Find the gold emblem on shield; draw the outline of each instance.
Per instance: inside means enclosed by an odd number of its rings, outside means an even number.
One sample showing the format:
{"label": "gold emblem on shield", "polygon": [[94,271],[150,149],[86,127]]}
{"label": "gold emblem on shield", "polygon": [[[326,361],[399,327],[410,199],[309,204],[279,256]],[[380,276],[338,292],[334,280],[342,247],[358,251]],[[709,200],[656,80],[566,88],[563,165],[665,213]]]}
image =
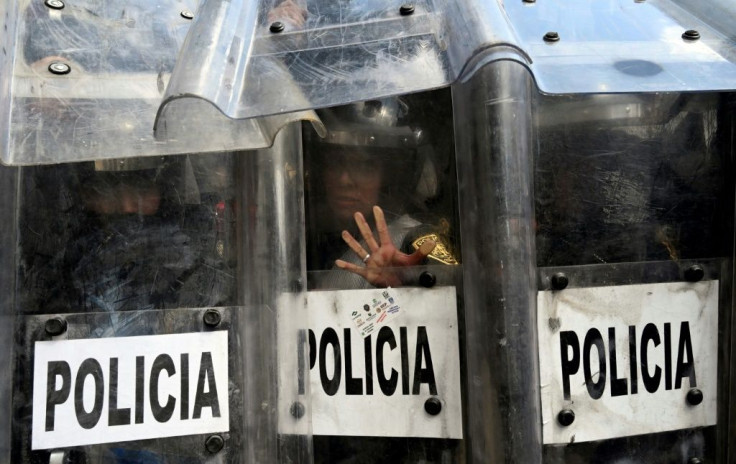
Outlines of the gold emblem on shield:
{"label": "gold emblem on shield", "polygon": [[412,245],[416,251],[422,244],[428,240],[433,240],[436,244],[436,246],[428,256],[436,261],[449,265],[455,265],[459,264],[457,260],[450,252],[445,244],[437,234],[432,233],[430,234],[424,235],[414,240]]}

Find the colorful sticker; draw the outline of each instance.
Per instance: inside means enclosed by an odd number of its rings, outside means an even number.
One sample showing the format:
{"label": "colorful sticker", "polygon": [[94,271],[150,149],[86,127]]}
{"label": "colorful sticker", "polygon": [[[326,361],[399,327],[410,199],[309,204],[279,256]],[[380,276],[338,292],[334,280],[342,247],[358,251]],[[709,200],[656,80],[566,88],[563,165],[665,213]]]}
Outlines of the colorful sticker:
{"label": "colorful sticker", "polygon": [[377,331],[400,313],[400,306],[392,294],[393,290],[389,287],[373,294],[369,301],[365,301],[360,308],[353,309],[350,316],[363,339],[372,333]]}

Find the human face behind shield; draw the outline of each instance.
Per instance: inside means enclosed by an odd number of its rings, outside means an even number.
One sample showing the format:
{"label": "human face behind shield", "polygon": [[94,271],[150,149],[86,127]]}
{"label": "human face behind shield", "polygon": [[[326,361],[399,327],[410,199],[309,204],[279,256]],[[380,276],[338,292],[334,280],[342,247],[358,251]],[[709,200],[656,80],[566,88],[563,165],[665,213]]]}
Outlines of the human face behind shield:
{"label": "human face behind shield", "polygon": [[135,214],[141,216],[148,216],[156,214],[159,210],[161,199],[160,187],[152,180],[142,177],[128,175],[124,176],[98,175],[97,179],[90,180],[82,192],[82,196],[86,209],[99,215],[112,216]]}
{"label": "human face behind shield", "polygon": [[120,184],[85,195],[85,207],[90,210],[98,214],[105,215],[137,214],[143,216],[153,215],[158,211],[161,199],[159,190],[156,185],[142,186],[134,186],[127,184]]}
{"label": "human face behind shield", "polygon": [[372,207],[378,204],[384,175],[383,170],[383,163],[378,157],[372,156],[363,149],[354,147],[333,147],[325,158],[324,170],[323,174],[327,205],[337,224],[345,227],[353,222],[354,213],[359,212],[367,217],[371,215]]}

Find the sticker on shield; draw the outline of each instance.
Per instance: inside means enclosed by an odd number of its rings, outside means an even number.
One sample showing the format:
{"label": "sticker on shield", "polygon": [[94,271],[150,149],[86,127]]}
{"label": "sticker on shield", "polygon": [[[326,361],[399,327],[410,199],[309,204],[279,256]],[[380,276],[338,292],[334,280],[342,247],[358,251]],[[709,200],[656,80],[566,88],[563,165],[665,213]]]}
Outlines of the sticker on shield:
{"label": "sticker on shield", "polygon": [[[312,430],[315,435],[340,435],[353,436],[462,438],[462,423],[456,295],[455,287],[439,287],[431,289],[412,288],[324,291],[310,291],[307,295],[309,326],[307,333],[309,355],[302,358],[306,366],[291,366],[286,362],[281,363],[282,379],[294,378],[294,372],[309,372],[309,387],[311,391]],[[376,324],[367,334],[353,321],[357,313],[375,314]],[[282,408],[281,427],[295,421],[290,417],[288,408]],[[297,340],[298,334],[280,332],[280,337]],[[393,306],[400,307],[400,317],[390,317]],[[293,398],[282,390],[287,405]],[[288,381],[281,381],[281,386],[290,385]],[[306,394],[307,389],[300,389],[300,394]]]}
{"label": "sticker on shield", "polygon": [[376,291],[372,291],[365,295],[365,299],[362,305],[357,305],[353,307],[350,315],[352,320],[359,332],[361,337],[365,338],[372,333],[377,332],[399,314],[400,310],[399,301],[395,298],[396,292],[391,287]]}
{"label": "sticker on shield", "polygon": [[228,331],[211,332],[93,339],[42,341],[35,343],[32,428],[32,449],[44,449],[229,431],[228,390]]}
{"label": "sticker on shield", "polygon": [[560,291],[543,291],[538,293],[538,329],[544,444],[552,444],[591,441],[712,425],[716,424],[718,337],[718,280],[694,283],[681,282],[568,289]]}

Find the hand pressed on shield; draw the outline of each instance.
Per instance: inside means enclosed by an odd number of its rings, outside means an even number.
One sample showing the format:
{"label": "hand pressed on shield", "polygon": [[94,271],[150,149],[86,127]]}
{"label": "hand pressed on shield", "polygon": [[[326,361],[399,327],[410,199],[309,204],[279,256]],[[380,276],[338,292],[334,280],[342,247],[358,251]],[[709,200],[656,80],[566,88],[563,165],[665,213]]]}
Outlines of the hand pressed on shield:
{"label": "hand pressed on shield", "polygon": [[282,2],[268,13],[268,22],[272,23],[276,21],[286,21],[298,29],[301,29],[304,25],[308,16],[308,11],[293,0],[286,0]]}
{"label": "hand pressed on shield", "polygon": [[363,260],[365,266],[359,266],[339,259],[334,263],[340,268],[352,272],[361,276],[374,286],[383,287],[390,286],[394,287],[402,285],[401,279],[391,268],[411,266],[419,264],[432,252],[436,245],[435,241],[427,240],[415,252],[409,255],[402,252],[396,247],[391,239],[383,211],[378,206],[374,206],[373,211],[380,243],[376,241],[370,228],[364,216],[359,212],[355,213],[354,218],[364,240],[370,251],[366,251],[356,239],[347,231],[342,231],[342,238],[359,258]]}

